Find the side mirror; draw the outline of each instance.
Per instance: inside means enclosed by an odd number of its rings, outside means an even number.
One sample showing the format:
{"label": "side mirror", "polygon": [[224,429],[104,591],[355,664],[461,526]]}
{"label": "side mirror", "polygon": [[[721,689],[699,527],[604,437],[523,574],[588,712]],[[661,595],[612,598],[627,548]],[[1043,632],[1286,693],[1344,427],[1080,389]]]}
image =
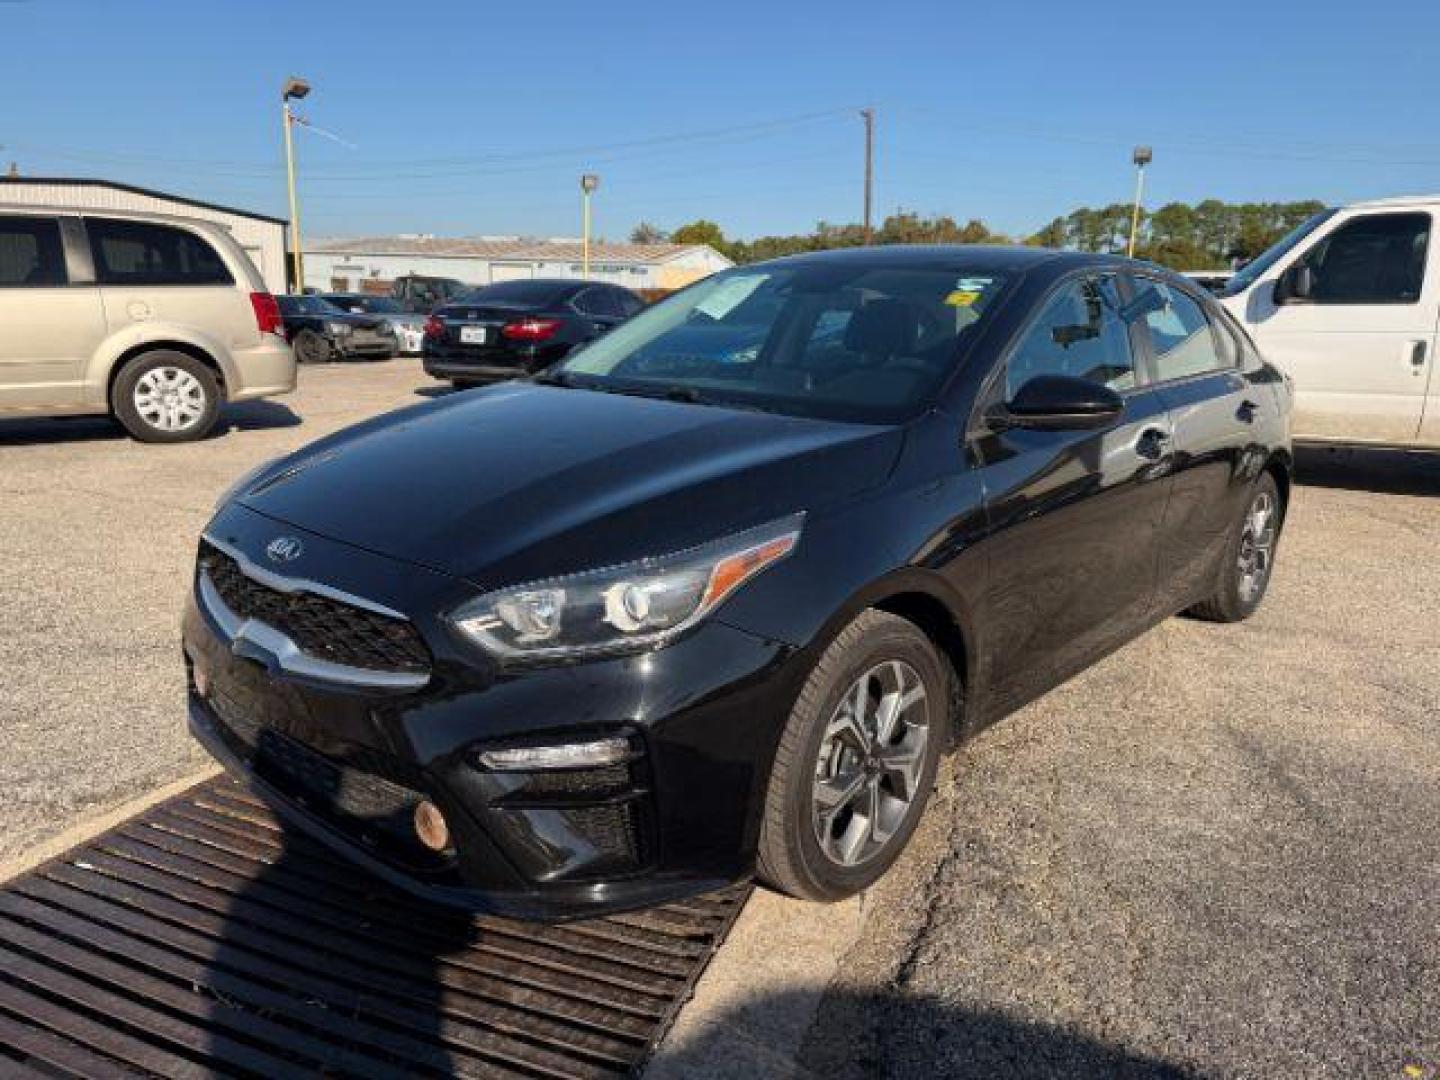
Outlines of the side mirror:
{"label": "side mirror", "polygon": [[987,417],[993,427],[1052,431],[1097,429],[1111,425],[1124,411],[1124,400],[1114,390],[1091,380],[1071,376],[1040,375],[1025,382],[1010,401],[993,409]]}
{"label": "side mirror", "polygon": [[1273,294],[1274,303],[1279,306],[1298,301],[1310,301],[1313,293],[1313,271],[1308,264],[1301,262],[1288,267],[1276,281]]}

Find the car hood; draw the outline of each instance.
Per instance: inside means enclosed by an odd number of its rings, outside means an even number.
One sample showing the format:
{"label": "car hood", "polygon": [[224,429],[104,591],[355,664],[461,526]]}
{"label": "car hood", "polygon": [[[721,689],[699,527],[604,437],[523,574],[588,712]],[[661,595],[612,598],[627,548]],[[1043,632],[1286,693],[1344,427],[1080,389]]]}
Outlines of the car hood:
{"label": "car hood", "polygon": [[483,588],[671,553],[798,511],[817,512],[881,483],[890,473],[903,441],[902,429],[821,421],[591,391],[510,383],[391,413],[325,439],[276,463],[249,483],[238,497],[249,509],[316,534],[469,579]]}

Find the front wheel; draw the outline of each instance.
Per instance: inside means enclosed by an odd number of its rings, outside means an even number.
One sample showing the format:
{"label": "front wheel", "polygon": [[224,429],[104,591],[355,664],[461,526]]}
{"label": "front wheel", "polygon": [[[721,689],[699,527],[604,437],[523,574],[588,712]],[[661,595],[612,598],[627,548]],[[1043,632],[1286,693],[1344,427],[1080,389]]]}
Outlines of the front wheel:
{"label": "front wheel", "polygon": [[1235,525],[1221,565],[1215,593],[1188,612],[1196,617],[1217,622],[1237,622],[1248,618],[1259,606],[1268,588],[1283,519],[1283,507],[1274,478],[1266,472],[1257,482],[1244,511]]}
{"label": "front wheel", "polygon": [[154,443],[178,443],[202,438],[213,426],[219,414],[220,392],[214,372],[206,365],[188,354],[157,349],[131,359],[116,377],[112,398],[114,415],[136,440]]}
{"label": "front wheel", "polygon": [[779,743],[768,790],[757,859],[758,874],[769,886],[805,900],[836,901],[863,890],[878,880],[901,853],[918,823],[932,789],[940,755],[946,747],[953,705],[958,697],[954,670],[917,626],[893,614],[868,609],[842,631],[817,662],[792,709]]}
{"label": "front wheel", "polygon": [[304,330],[297,335],[293,344],[294,353],[298,364],[316,364],[328,362],[332,357],[331,345],[320,335],[310,330]]}

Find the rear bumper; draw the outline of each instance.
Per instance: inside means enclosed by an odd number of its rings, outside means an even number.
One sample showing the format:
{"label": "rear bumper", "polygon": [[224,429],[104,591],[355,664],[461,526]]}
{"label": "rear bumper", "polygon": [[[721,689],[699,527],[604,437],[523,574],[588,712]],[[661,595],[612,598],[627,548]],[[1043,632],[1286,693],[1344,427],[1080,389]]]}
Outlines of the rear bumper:
{"label": "rear bumper", "polygon": [[231,365],[227,372],[227,401],[238,402],[293,392],[296,385],[296,363],[291,346],[279,339],[265,334],[266,342],[254,348],[234,350],[230,353]]}
{"label": "rear bumper", "polygon": [[563,356],[565,349],[544,349],[533,347],[470,349],[426,341],[423,350],[423,367],[427,374],[440,379],[504,379],[522,377],[536,373]]}

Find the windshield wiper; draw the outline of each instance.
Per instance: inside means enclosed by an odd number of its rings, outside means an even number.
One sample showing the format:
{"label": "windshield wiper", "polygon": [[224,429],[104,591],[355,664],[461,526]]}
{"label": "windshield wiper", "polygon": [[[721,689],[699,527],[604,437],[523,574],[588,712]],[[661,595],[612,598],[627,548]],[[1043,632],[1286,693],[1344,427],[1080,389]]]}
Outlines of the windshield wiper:
{"label": "windshield wiper", "polygon": [[543,371],[531,377],[530,381],[535,384],[565,388],[579,388],[579,386],[566,371]]}

